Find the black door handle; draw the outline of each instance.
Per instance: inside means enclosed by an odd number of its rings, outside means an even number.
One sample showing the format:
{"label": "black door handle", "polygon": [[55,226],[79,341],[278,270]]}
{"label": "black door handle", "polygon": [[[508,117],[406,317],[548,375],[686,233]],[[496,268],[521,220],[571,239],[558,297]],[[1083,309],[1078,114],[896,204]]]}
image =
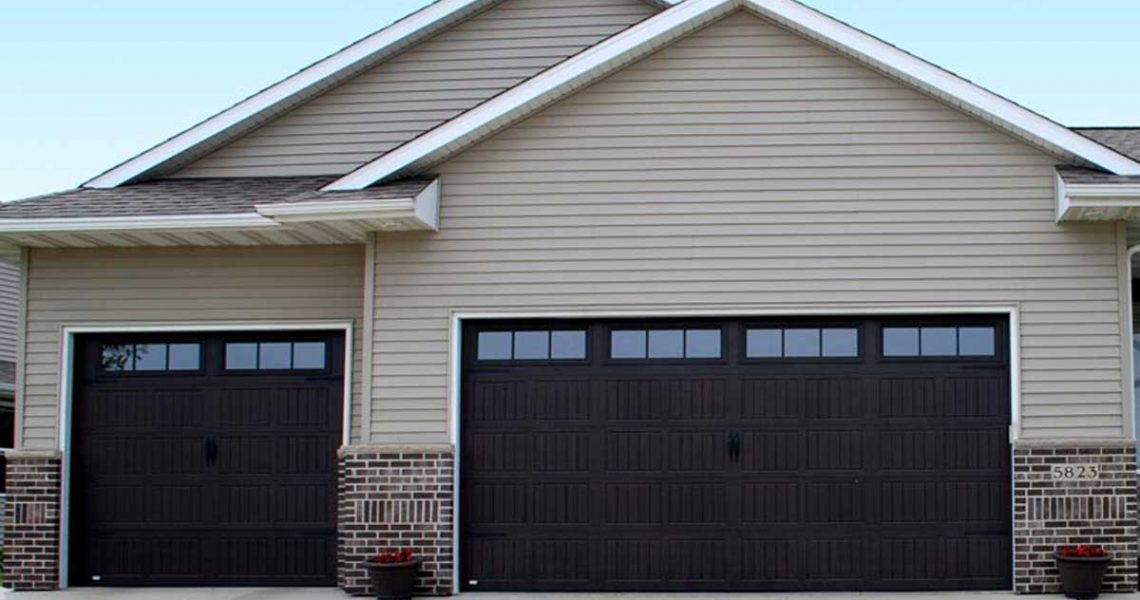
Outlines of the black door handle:
{"label": "black door handle", "polygon": [[206,463],[208,466],[214,464],[216,460],[218,452],[218,448],[216,440],[212,436],[206,438],[205,445],[205,453]]}
{"label": "black door handle", "polygon": [[735,460],[739,458],[741,446],[741,433],[737,431],[735,432],[731,432],[729,436],[729,457]]}

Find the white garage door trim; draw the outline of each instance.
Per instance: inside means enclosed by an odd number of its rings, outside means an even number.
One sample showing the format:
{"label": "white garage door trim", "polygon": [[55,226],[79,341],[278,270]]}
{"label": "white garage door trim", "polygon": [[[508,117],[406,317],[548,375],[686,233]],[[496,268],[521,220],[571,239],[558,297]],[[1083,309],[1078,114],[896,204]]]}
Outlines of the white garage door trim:
{"label": "white garage door trim", "polygon": [[352,378],[354,325],[353,321],[305,321],[264,323],[247,322],[185,323],[162,323],[107,325],[66,325],[62,328],[60,343],[59,404],[57,437],[61,460],[59,580],[61,589],[69,588],[70,518],[71,415],[73,391],[74,340],[77,335],[108,333],[175,333],[198,332],[317,331],[344,331],[345,347],[343,429],[343,444],[348,445],[351,440]]}
{"label": "white garage door trim", "polygon": [[[453,483],[453,565],[460,565],[460,492],[459,477],[461,466],[459,409],[462,371],[462,333],[465,322],[483,320],[539,319],[686,318],[711,317],[864,316],[922,316],[982,314],[1003,315],[1008,317],[1011,422],[1009,436],[1010,448],[1020,437],[1021,354],[1020,347],[1020,312],[1018,306],[977,304],[952,306],[920,306],[910,305],[888,306],[839,306],[820,308],[797,308],[793,307],[696,309],[625,310],[512,311],[452,311],[450,319],[448,371],[448,428],[451,444],[454,450]],[[452,592],[456,594],[461,590],[459,568],[453,568]],[[1016,568],[1014,579],[1016,585]]]}

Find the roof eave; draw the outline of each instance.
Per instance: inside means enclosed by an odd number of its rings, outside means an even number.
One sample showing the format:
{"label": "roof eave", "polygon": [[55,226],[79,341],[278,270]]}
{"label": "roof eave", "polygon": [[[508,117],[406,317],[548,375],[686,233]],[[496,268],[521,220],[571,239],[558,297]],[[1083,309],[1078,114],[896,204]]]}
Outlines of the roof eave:
{"label": "roof eave", "polygon": [[1136,220],[1140,218],[1140,184],[1122,184],[1118,183],[1100,184],[1079,184],[1067,183],[1059,173],[1056,178],[1056,195],[1057,199],[1056,222],[1103,221]]}

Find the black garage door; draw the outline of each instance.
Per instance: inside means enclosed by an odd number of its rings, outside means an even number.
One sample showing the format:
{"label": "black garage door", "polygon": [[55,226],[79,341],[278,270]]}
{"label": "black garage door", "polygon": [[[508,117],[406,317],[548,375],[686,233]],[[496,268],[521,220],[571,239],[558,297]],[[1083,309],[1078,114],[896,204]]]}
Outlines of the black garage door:
{"label": "black garage door", "polygon": [[335,585],[336,551],[336,451],[341,444],[344,352],[343,333],[301,333],[289,334],[177,335],[79,338],[77,345],[73,410],[70,580],[73,585],[143,586],[162,585]]}
{"label": "black garage door", "polygon": [[889,590],[1008,589],[1011,585],[1009,366],[1005,320],[989,316],[947,319],[756,320],[665,322],[487,322],[465,328],[462,406],[461,512],[461,583],[469,590],[653,591],[658,590]]}

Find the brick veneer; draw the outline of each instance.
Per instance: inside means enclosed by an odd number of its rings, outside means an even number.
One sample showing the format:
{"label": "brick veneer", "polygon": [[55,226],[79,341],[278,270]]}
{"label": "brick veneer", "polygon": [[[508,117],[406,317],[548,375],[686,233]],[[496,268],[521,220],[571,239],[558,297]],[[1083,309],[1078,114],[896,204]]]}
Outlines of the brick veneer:
{"label": "brick veneer", "polygon": [[357,446],[341,449],[339,470],[338,579],[340,587],[352,595],[369,594],[370,582],[362,563],[382,548],[411,547],[424,562],[416,591],[421,595],[450,595],[452,590],[453,564],[453,517],[454,453],[450,446]]}
{"label": "brick veneer", "polygon": [[[1055,593],[1060,591],[1059,576],[1051,554],[1058,546],[1079,543],[1103,544],[1116,557],[1105,578],[1105,591],[1120,592],[1135,591],[1137,583],[1137,503],[1136,448],[1133,442],[1105,442],[1083,441],[1070,443],[1019,443],[1014,450],[1014,507],[1015,587],[1019,593]],[[1095,465],[1100,469],[1099,478],[1092,480],[1062,481],[1053,479],[1052,470],[1055,465]]]}
{"label": "brick veneer", "polygon": [[59,584],[59,560],[61,460],[57,452],[26,452],[18,451],[7,454],[7,504],[5,512],[4,569],[6,583],[14,589],[22,591],[55,590]]}

